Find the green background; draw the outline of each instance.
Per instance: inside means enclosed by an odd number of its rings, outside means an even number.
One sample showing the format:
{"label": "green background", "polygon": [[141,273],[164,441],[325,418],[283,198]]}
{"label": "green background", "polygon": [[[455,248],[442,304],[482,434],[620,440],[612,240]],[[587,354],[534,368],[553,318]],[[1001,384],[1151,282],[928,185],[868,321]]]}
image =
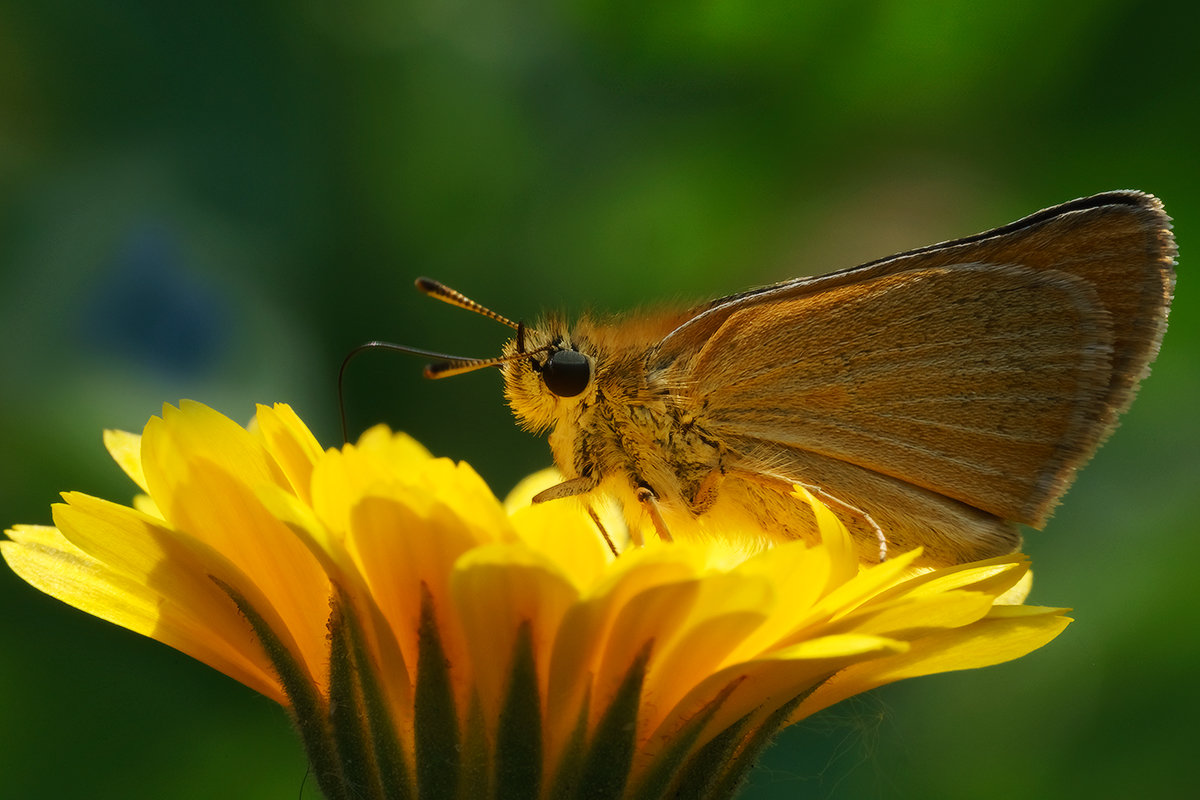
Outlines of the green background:
{"label": "green background", "polygon": [[[785,734],[755,773],[745,798],[1181,797],[1193,790],[1200,642],[1194,609],[1200,526],[1196,284],[1189,257],[1200,234],[1199,6],[1191,2],[731,2],[478,2],[470,0],[161,3],[148,0],[2,2],[0,13],[0,522],[47,522],[57,490],[76,489],[123,501],[134,491],[100,447],[102,427],[139,428],[164,402],[193,397],[245,421],[257,402],[289,401],[329,445],[338,441],[335,372],[343,354],[373,337],[479,357],[496,353],[506,329],[423,298],[411,288],[415,275],[433,275],[513,318],[533,319],[544,308],[619,310],[663,300],[703,298],[790,276],[824,271],[999,225],[1045,206],[1102,190],[1137,187],[1160,195],[1177,222],[1182,277],[1163,353],[1122,428],[1082,476],[1047,531],[1026,537],[1039,576],[1031,602],[1073,606],[1078,621],[1055,643],[1013,665],[905,683],[844,704]],[[0,571],[0,798],[289,798],[317,796],[283,712],[245,688],[163,646],[88,617],[32,591]],[[354,365],[347,392],[352,427],[383,421],[414,433],[438,453],[471,460],[500,493],[549,459],[546,444],[512,426],[495,372],[427,383],[416,360],[371,353]]]}

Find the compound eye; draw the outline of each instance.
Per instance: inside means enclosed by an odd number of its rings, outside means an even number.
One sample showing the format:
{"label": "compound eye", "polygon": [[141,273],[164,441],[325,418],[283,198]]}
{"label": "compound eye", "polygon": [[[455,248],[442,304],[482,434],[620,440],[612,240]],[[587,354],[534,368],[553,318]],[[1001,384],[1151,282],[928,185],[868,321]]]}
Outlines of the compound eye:
{"label": "compound eye", "polygon": [[583,392],[588,386],[591,376],[591,366],[587,357],[575,350],[566,349],[554,352],[542,369],[542,376],[547,388],[558,397],[573,397]]}

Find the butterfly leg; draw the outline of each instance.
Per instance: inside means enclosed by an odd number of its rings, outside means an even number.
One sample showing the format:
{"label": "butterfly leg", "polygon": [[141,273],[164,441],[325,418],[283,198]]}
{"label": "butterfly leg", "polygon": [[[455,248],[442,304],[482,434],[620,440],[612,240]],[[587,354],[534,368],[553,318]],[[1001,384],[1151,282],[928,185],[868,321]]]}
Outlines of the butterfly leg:
{"label": "butterfly leg", "polygon": [[585,494],[599,487],[599,479],[592,476],[581,476],[576,478],[569,479],[548,488],[536,494],[531,501],[535,504],[557,499]]}
{"label": "butterfly leg", "polygon": [[700,481],[692,494],[692,499],[689,505],[692,514],[698,516],[708,511],[716,501],[719,487],[725,476],[723,471],[718,467],[708,472]]}
{"label": "butterfly leg", "polygon": [[863,520],[874,532],[877,538],[879,546],[879,562],[886,561],[888,549],[887,539],[882,529],[867,511],[844,501],[831,494],[819,486],[796,481],[797,485],[801,486],[827,505],[832,505],[846,512]]}
{"label": "butterfly leg", "polygon": [[[536,504],[558,499],[586,494],[597,488],[599,481],[591,476],[582,476],[570,479],[550,487],[536,494],[532,499],[532,503]],[[619,551],[610,535],[605,528],[591,503],[586,503],[585,506],[588,514],[614,556],[619,556]]]}
{"label": "butterfly leg", "polygon": [[[613,540],[603,524],[598,514],[591,503],[587,503],[586,508],[588,514],[606,543],[608,547],[615,557],[619,557],[620,553],[615,545]],[[641,542],[637,540],[636,544],[640,546]],[[640,533],[638,537],[640,541]]]}
{"label": "butterfly leg", "polygon": [[[843,499],[819,484],[809,483],[785,475],[739,470],[730,471],[727,476],[770,490],[771,495],[781,498],[790,498],[789,503],[795,500],[793,487],[801,486],[837,515],[856,537],[871,536],[877,541],[879,562],[886,560],[889,548],[888,541],[883,529],[868,511]],[[770,519],[764,520],[764,524],[769,523]]]}
{"label": "butterfly leg", "polygon": [[639,486],[636,490],[636,497],[649,515],[659,536],[663,541],[672,542],[673,538],[663,518],[656,494],[648,486]]}

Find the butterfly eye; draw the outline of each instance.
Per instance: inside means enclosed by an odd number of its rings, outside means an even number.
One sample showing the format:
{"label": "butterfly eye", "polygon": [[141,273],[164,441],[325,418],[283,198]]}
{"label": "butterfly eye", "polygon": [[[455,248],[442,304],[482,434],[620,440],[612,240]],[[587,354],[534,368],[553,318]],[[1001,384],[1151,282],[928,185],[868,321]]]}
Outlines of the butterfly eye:
{"label": "butterfly eye", "polygon": [[558,397],[574,397],[585,390],[591,380],[591,366],[587,357],[575,350],[565,349],[554,352],[542,369],[542,376],[547,388]]}

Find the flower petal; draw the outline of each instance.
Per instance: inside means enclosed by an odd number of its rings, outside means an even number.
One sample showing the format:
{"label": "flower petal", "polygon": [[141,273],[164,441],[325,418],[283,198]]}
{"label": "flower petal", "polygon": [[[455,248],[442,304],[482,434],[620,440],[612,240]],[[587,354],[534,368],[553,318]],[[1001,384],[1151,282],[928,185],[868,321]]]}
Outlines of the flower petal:
{"label": "flower petal", "polygon": [[[321,674],[326,657],[325,630],[330,588],[324,569],[295,531],[267,507],[256,491],[267,495],[288,485],[256,440],[243,429],[214,424],[208,415],[179,412],[158,426],[148,425],[143,440],[143,452],[159,453],[147,458],[155,466],[147,469],[147,478],[166,519],[178,530],[191,534],[230,561],[271,603],[302,649],[301,658],[315,674]],[[228,462],[210,460],[209,456],[222,438],[236,456]],[[207,436],[204,446],[197,442]]]}
{"label": "flower petal", "polygon": [[146,493],[148,490],[141,460],[141,435],[119,430],[110,429],[103,432],[103,439],[106,449],[124,472]]}
{"label": "flower petal", "polygon": [[1052,640],[1071,622],[1062,609],[1006,606],[997,606],[987,617],[971,625],[930,634],[913,640],[907,652],[847,668],[832,678],[803,703],[790,720],[794,722],[848,697],[901,679],[950,671],[990,666],[1023,656]]}
{"label": "flower petal", "polygon": [[198,403],[184,401],[178,409],[165,405],[162,416],[150,419],[143,433],[141,452],[147,491],[163,511],[166,519],[175,524],[175,505],[182,499],[177,491],[180,482],[186,480],[191,462],[206,461],[221,465],[224,470],[241,482],[251,486],[267,484],[288,486],[286,478],[267,452],[258,438],[227,418]]}
{"label": "flower petal", "polygon": [[829,676],[858,662],[868,663],[906,651],[907,643],[881,637],[850,634],[818,638],[776,651],[754,660],[729,666],[709,676],[674,706],[648,738],[639,765],[647,762],[659,748],[664,746],[688,720],[723,692],[729,693],[722,706],[714,715],[699,740],[701,745],[748,714],[761,718],[823,683]]}
{"label": "flower petal", "polygon": [[[86,612],[163,642],[213,667],[281,703],[283,695],[268,662],[236,608],[198,566],[196,557],[178,542],[172,533],[132,510],[82,495],[68,495],[74,506],[55,506],[55,518],[61,529],[73,531],[82,548],[57,529],[43,526],[17,526],[8,532],[11,542],[0,542],[5,559],[16,573],[36,588]],[[95,541],[104,542],[95,552],[90,547]]]}
{"label": "flower petal", "polygon": [[277,404],[273,407],[259,405],[256,419],[267,450],[287,478],[289,486],[298,498],[305,503],[311,502],[310,486],[313,467],[324,453],[317,440],[289,406]]}
{"label": "flower petal", "polygon": [[455,611],[460,620],[467,647],[467,664],[476,665],[467,677],[475,684],[486,720],[496,720],[507,683],[508,671],[506,667],[512,656],[519,631],[526,628],[541,680],[539,688],[544,697],[548,688],[546,682],[554,640],[566,611],[578,599],[578,591],[550,559],[522,544],[493,544],[475,548],[459,558],[453,569],[450,588]]}

